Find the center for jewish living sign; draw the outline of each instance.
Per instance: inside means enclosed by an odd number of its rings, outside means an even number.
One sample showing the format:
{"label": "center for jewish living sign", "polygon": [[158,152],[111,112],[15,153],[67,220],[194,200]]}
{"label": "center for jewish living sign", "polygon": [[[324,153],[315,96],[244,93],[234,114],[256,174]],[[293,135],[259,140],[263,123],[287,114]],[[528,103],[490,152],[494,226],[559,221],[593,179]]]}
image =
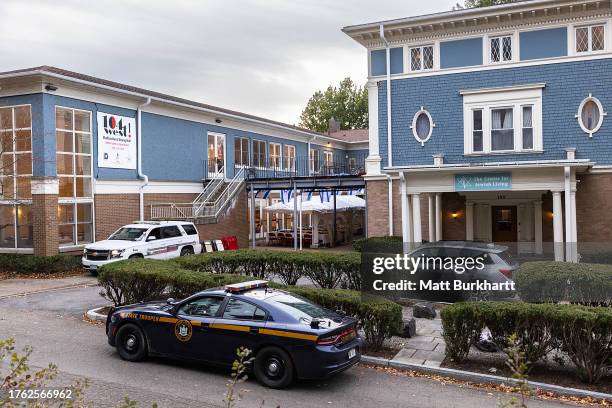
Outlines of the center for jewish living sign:
{"label": "center for jewish living sign", "polygon": [[97,136],[98,158],[98,167],[124,169],[137,169],[136,123],[135,118],[125,117],[101,112],[97,113],[98,132]]}
{"label": "center for jewish living sign", "polygon": [[455,174],[454,178],[455,186],[455,191],[459,192],[462,191],[482,191],[505,190],[511,190],[512,186],[512,176],[510,172],[498,172],[494,173],[475,173]]}

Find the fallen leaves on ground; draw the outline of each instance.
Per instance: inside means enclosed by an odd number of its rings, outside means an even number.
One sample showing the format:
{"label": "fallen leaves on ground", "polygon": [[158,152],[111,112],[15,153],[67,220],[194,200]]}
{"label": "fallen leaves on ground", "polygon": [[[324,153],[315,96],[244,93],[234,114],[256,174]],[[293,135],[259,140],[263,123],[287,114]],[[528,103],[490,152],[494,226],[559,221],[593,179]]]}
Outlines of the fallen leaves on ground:
{"label": "fallen leaves on ground", "polygon": [[[432,374],[409,370],[403,370],[390,367],[384,367],[367,364],[360,364],[366,367],[385,372],[392,375],[409,377],[414,378],[427,378],[445,384],[451,384],[460,386],[465,386],[492,391],[507,393],[518,393],[520,390],[518,386],[514,385],[483,383],[476,383],[457,379],[436,374]],[[591,397],[571,396],[558,394],[535,388],[534,395],[539,398],[545,400],[553,400],[563,402],[569,402],[589,406],[608,407],[612,407],[612,400],[606,399],[596,399]]]}

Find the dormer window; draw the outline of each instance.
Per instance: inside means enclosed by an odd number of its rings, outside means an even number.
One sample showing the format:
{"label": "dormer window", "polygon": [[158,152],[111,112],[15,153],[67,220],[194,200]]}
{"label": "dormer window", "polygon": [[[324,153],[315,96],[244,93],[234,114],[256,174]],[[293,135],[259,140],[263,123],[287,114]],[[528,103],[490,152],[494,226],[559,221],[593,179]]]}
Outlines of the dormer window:
{"label": "dormer window", "polygon": [[575,29],[575,41],[576,53],[584,53],[598,51],[603,51],[605,48],[605,29],[604,25],[594,25],[592,26],[580,27]]}
{"label": "dormer window", "polygon": [[424,46],[414,47],[410,48],[410,59],[411,57],[410,65],[411,71],[417,71],[430,70],[434,68],[434,49],[432,45],[428,46]]}

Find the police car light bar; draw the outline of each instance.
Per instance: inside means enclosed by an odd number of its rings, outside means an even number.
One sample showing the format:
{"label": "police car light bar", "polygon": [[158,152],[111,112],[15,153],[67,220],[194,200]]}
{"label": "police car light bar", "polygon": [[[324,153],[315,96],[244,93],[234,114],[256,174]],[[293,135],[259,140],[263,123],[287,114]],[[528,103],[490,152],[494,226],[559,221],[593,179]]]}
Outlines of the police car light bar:
{"label": "police car light bar", "polygon": [[262,280],[256,280],[234,284],[230,284],[225,286],[225,291],[231,293],[239,293],[248,290],[252,289],[268,287],[268,281]]}

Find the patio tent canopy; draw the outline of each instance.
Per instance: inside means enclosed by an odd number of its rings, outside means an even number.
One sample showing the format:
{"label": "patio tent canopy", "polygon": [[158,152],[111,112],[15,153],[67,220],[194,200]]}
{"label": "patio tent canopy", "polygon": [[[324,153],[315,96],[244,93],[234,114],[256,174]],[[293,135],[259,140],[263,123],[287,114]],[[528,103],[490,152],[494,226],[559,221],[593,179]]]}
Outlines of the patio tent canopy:
{"label": "patio tent canopy", "polygon": [[[310,213],[315,212],[320,213],[333,212],[334,210],[333,197],[331,197],[329,202],[325,201],[321,202],[320,198],[315,196],[311,197],[311,199],[302,201],[300,196],[297,196],[297,202],[298,208],[301,208],[302,213]],[[365,200],[359,197],[350,195],[338,195],[336,198],[336,212],[344,211],[365,209]],[[279,202],[265,208],[266,211],[273,212],[279,212],[294,213],[294,202],[292,198],[291,201],[285,203]]]}

